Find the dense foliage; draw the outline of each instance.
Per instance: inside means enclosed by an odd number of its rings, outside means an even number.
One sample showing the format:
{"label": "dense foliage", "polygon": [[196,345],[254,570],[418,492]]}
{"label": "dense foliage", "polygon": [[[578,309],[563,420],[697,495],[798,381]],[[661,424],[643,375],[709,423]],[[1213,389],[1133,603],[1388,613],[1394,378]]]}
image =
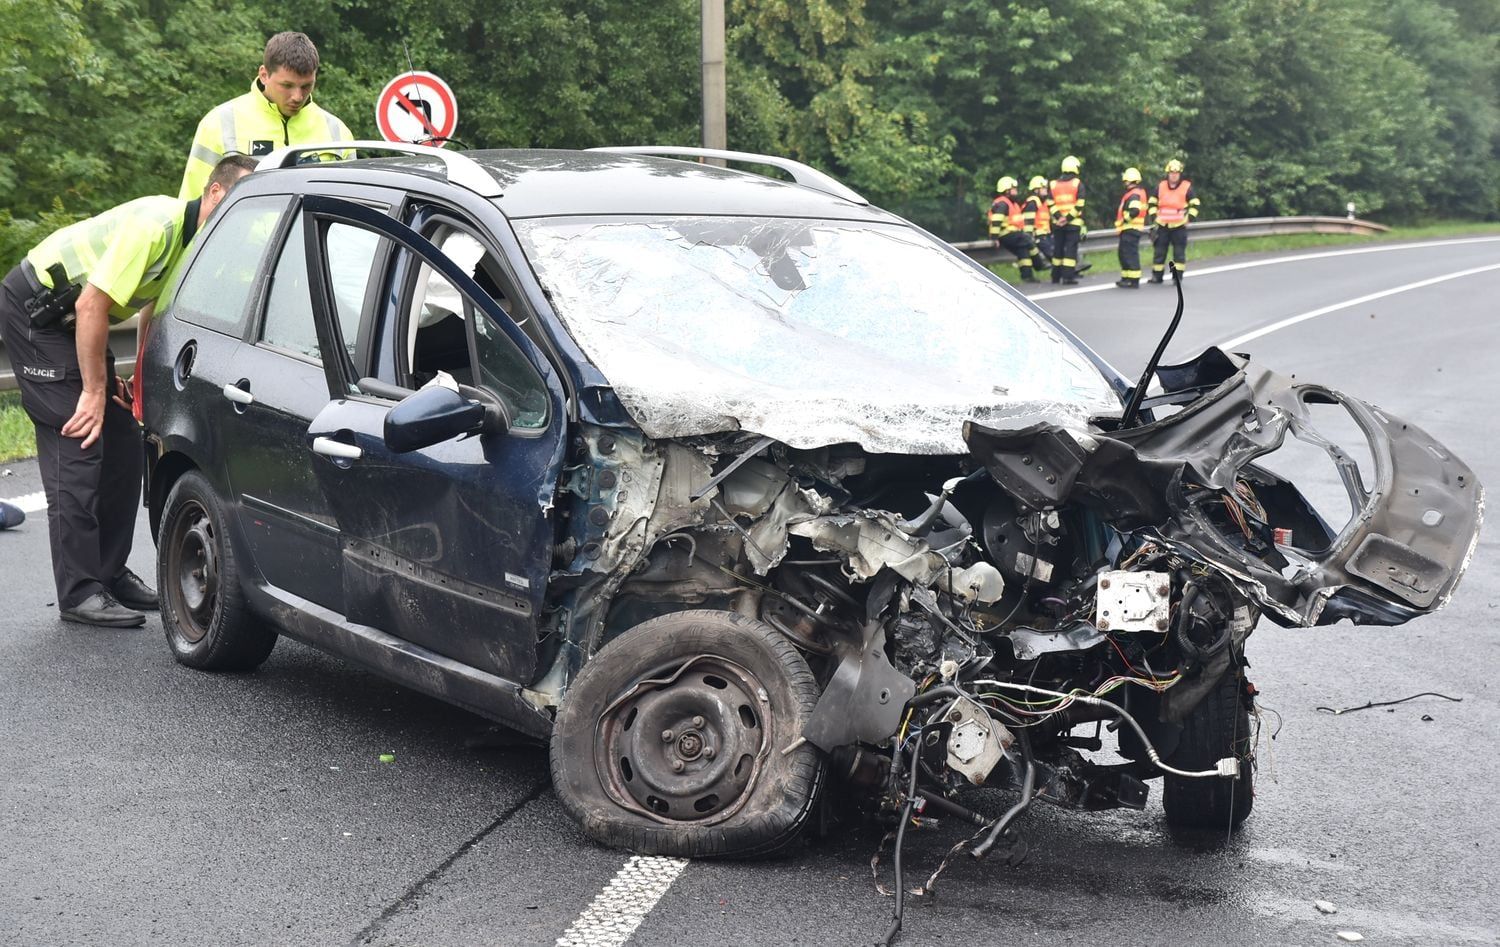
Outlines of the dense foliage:
{"label": "dense foliage", "polygon": [[[1065,153],[1081,156],[1097,222],[1111,210],[1120,168],[1139,165],[1150,180],[1167,157],[1183,157],[1210,217],[1342,212],[1346,200],[1383,219],[1500,215],[1500,4],[1492,0],[1057,0],[1044,4],[981,0],[729,0],[730,146],[791,154],[832,171],[878,202],[901,209],[952,237],[967,236],[998,175],[1052,173]],[[0,261],[8,264],[55,225],[145,193],[175,191],[195,123],[208,108],[247,89],[267,34],[290,27],[313,35],[324,55],[318,98],[363,136],[374,137],[373,96],[408,60],[448,78],[460,96],[460,138],[473,147],[574,147],[623,142],[695,143],[698,135],[698,0],[260,0],[0,0],[0,64],[11,101],[0,117]]]}

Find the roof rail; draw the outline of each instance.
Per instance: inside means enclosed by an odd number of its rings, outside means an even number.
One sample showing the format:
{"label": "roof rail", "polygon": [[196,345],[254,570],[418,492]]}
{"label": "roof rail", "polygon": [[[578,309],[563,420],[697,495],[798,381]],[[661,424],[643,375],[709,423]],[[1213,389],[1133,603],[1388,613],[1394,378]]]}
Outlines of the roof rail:
{"label": "roof rail", "polygon": [[454,185],[468,189],[483,197],[502,197],[502,188],[483,167],[465,154],[428,146],[384,141],[360,140],[303,144],[275,150],[260,160],[256,170],[261,171],[288,167],[296,164],[296,157],[309,153],[343,152],[353,149],[364,151],[381,151],[435,158],[444,165],[447,180]]}
{"label": "roof rail", "polygon": [[590,151],[640,155],[656,155],[674,157],[707,158],[769,166],[788,172],[797,184],[858,204],[869,204],[866,199],[831,176],[800,162],[783,157],[736,151],[680,146],[612,146],[591,148]]}

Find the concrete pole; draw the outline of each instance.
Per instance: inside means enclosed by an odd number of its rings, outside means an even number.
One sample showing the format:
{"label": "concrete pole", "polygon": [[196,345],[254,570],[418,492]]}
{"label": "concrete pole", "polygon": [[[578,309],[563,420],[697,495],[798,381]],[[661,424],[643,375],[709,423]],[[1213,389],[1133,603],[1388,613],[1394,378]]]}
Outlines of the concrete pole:
{"label": "concrete pole", "polygon": [[[725,49],[725,0],[701,0],[702,58],[702,146],[706,148],[727,149]],[[711,163],[723,165],[719,160]]]}

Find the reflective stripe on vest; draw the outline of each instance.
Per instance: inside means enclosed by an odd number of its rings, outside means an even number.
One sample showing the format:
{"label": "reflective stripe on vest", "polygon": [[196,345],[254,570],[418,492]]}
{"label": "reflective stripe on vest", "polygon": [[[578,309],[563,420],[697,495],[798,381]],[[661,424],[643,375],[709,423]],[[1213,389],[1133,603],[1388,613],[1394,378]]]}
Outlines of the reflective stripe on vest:
{"label": "reflective stripe on vest", "polygon": [[[1146,210],[1146,204],[1148,197],[1146,190],[1141,185],[1133,185],[1123,194],[1117,210],[1115,221],[1116,229],[1144,229]],[[1133,197],[1141,203],[1136,215],[1128,220],[1126,215],[1127,205]]]}
{"label": "reflective stripe on vest", "polygon": [[1025,206],[1026,211],[1031,217],[1035,233],[1039,235],[1047,235],[1051,233],[1051,210],[1046,199],[1033,195]]}
{"label": "reflective stripe on vest", "polygon": [[1156,218],[1159,224],[1169,225],[1184,222],[1187,216],[1188,195],[1191,188],[1191,182],[1183,177],[1176,188],[1172,188],[1167,180],[1163,180],[1159,183],[1157,191],[1157,207]]}
{"label": "reflective stripe on vest", "polygon": [[1075,178],[1051,181],[1050,188],[1054,215],[1073,216],[1076,207],[1081,179]]}
{"label": "reflective stripe on vest", "polygon": [[1002,236],[1009,233],[1022,230],[1024,225],[1024,210],[1021,204],[1004,195],[1000,195],[993,201],[989,214],[989,233],[994,236]]}

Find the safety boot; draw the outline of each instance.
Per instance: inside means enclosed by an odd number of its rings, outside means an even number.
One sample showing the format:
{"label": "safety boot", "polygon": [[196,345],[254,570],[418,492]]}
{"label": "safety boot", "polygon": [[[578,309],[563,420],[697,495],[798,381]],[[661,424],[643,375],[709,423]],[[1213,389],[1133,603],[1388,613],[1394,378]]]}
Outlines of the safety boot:
{"label": "safety boot", "polygon": [[1060,264],[1053,264],[1050,271],[1050,279],[1051,283],[1056,284],[1060,283],[1064,269]]}
{"label": "safety boot", "polygon": [[1032,267],[1019,267],[1020,278],[1022,282],[1031,283],[1040,282],[1034,272]]}
{"label": "safety boot", "polygon": [[1149,282],[1153,284],[1162,284],[1164,281],[1162,272],[1158,271],[1154,271],[1150,278]]}
{"label": "safety boot", "polygon": [[1139,278],[1123,277],[1116,281],[1114,285],[1119,288],[1134,289],[1139,288]]}
{"label": "safety boot", "polygon": [[1067,265],[1057,268],[1063,270],[1059,282],[1063,285],[1076,285],[1079,281],[1077,277],[1075,268]]}

